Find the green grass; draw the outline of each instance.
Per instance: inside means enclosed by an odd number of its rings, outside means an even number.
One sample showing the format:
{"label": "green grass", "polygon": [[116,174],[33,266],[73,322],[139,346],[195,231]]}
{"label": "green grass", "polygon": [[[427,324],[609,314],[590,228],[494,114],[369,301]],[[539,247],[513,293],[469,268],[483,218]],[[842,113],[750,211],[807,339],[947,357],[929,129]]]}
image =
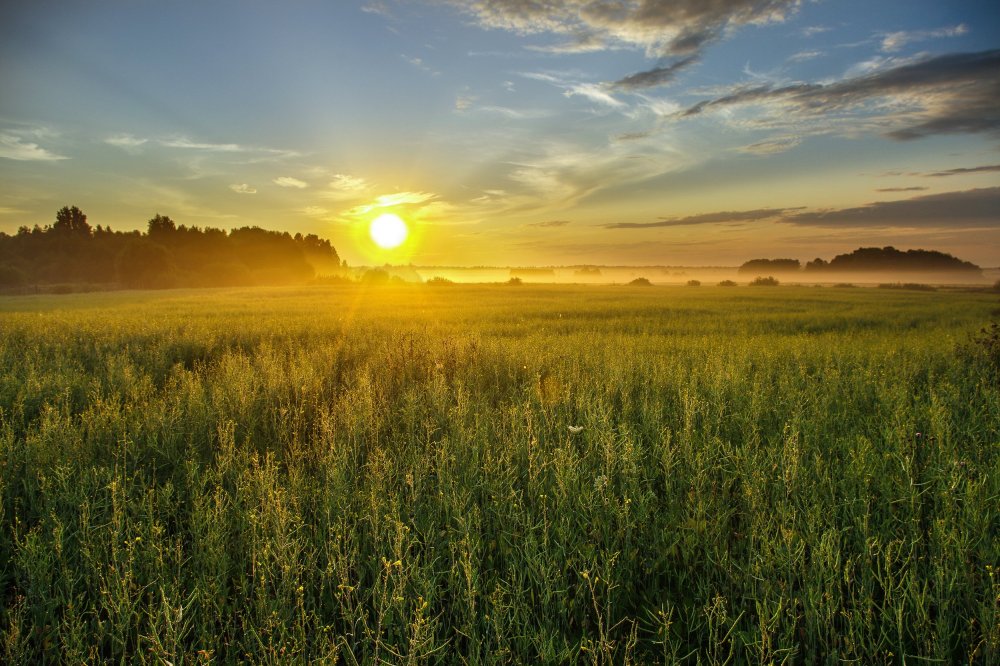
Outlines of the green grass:
{"label": "green grass", "polygon": [[994,370],[967,347],[969,336],[989,321],[997,301],[989,294],[788,288],[773,289],[453,286],[447,289],[336,287],[0,298],[0,662],[335,663],[996,663],[1000,658],[1000,395]]}

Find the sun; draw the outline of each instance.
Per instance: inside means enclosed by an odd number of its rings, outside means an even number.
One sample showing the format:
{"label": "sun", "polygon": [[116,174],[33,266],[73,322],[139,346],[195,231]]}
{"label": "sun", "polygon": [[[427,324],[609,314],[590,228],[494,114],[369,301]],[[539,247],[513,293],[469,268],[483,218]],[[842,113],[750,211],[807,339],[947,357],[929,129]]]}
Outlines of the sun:
{"label": "sun", "polygon": [[406,223],[397,215],[393,213],[384,213],[373,220],[369,226],[369,234],[372,240],[380,247],[384,249],[392,249],[397,247],[405,241],[408,235],[408,229]]}

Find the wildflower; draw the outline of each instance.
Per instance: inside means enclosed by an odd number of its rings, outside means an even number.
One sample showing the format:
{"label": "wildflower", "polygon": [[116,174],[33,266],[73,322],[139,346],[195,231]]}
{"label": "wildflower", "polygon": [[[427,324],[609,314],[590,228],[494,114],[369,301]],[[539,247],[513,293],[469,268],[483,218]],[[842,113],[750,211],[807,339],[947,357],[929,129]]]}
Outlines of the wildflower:
{"label": "wildflower", "polygon": [[575,426],[571,425],[567,427],[571,435],[572,434],[577,434],[583,431],[585,427],[581,426]]}

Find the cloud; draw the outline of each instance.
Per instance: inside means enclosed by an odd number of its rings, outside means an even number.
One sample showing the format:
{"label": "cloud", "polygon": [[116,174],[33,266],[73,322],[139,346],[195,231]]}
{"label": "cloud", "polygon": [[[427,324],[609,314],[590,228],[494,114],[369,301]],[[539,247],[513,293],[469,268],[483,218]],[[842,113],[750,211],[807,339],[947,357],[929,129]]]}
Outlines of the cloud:
{"label": "cloud", "polygon": [[478,98],[475,96],[464,94],[458,94],[456,98],[454,106],[457,111],[464,111],[469,109]]}
{"label": "cloud", "polygon": [[540,72],[524,72],[519,74],[526,78],[550,84],[563,90],[563,95],[568,98],[579,96],[607,107],[618,109],[626,107],[625,103],[612,96],[612,88],[609,84],[577,81],[572,80],[572,74]]}
{"label": "cloud", "polygon": [[129,134],[119,134],[108,137],[104,140],[106,144],[126,150],[133,150],[147,143],[149,139],[139,138]]}
{"label": "cloud", "polygon": [[345,174],[334,174],[329,186],[340,191],[359,192],[366,190],[369,186],[365,179]]}
{"label": "cloud", "polygon": [[[648,58],[685,57],[696,56],[709,44],[744,26],[782,22],[796,10],[803,0],[468,0],[441,0],[466,14],[482,27],[509,31],[524,35],[551,35],[566,40],[549,46],[533,46],[534,50],[562,53],[580,53],[622,48],[640,48]],[[672,72],[657,72],[667,67],[634,74],[636,81],[655,80],[658,75],[669,81]]]}
{"label": "cloud", "polygon": [[523,34],[551,34],[571,37],[573,43],[610,47],[619,44],[642,47],[654,58],[669,55],[689,55],[727,31],[746,25],[780,22],[796,9],[801,0],[716,0],[712,2],[701,0],[604,0],[600,2],[580,0],[444,0],[463,11],[484,27],[511,31]]}
{"label": "cloud", "polygon": [[159,141],[160,145],[170,148],[210,151],[217,152],[242,152],[248,149],[237,144],[230,143],[226,144],[222,144],[202,142],[197,142],[186,138],[180,137],[181,138],[164,139]]}
{"label": "cloud", "polygon": [[551,220],[528,224],[529,227],[550,228],[560,227],[565,226],[571,223],[569,220]]}
{"label": "cloud", "polygon": [[56,154],[32,142],[27,142],[15,134],[5,133],[0,133],[0,158],[4,158],[17,161],[55,161],[69,159],[68,157]]}
{"label": "cloud", "polygon": [[322,198],[333,200],[340,200],[357,199],[370,189],[370,184],[363,178],[339,173],[333,175],[327,189],[321,193]]}
{"label": "cloud", "polygon": [[761,155],[776,154],[788,151],[801,143],[802,139],[798,136],[782,136],[768,139],[738,148],[739,152]]}
{"label": "cloud", "polygon": [[697,62],[698,56],[690,56],[681,59],[669,65],[659,67],[627,76],[613,83],[613,87],[620,90],[631,91],[665,85],[673,80],[679,72]]}
{"label": "cloud", "polygon": [[255,194],[258,190],[245,183],[240,184],[231,184],[229,187],[231,190],[239,194]]}
{"label": "cloud", "polygon": [[381,195],[377,196],[375,200],[378,207],[388,207],[406,205],[413,205],[425,203],[437,198],[436,194],[425,192],[409,192],[405,191],[391,194]]}
{"label": "cloud", "polygon": [[1000,186],[920,196],[898,201],[876,202],[853,208],[803,212],[784,216],[781,221],[796,225],[835,227],[948,227],[971,228],[1000,228]]}
{"label": "cloud", "polygon": [[[710,110],[753,104],[770,105],[769,118],[794,116],[796,120],[823,120],[826,116],[843,115],[852,112],[873,118],[886,136],[900,141],[938,134],[963,133],[1000,133],[1000,49],[980,52],[948,54],[921,60],[830,83],[798,83],[777,87],[769,85],[739,88],[728,94],[699,102],[681,113],[680,117],[696,116]],[[857,125],[858,118],[854,117],[845,127]]]}
{"label": "cloud", "polygon": [[289,188],[304,189],[308,187],[308,183],[304,181],[295,178],[293,177],[283,176],[274,179],[272,182],[280,187]]}
{"label": "cloud", "polygon": [[800,62],[816,58],[823,55],[823,52],[818,50],[803,50],[805,51],[800,51],[788,57],[786,62]]}
{"label": "cloud", "polygon": [[816,35],[828,32],[832,30],[832,28],[827,26],[808,26],[801,29],[800,33],[803,37],[808,38],[812,37]]}
{"label": "cloud", "polygon": [[429,67],[421,58],[408,56],[404,54],[401,56],[403,60],[412,66],[433,76],[439,76],[441,73]]}
{"label": "cloud", "polygon": [[956,168],[937,172],[922,174],[927,177],[945,177],[957,175],[962,175],[974,173],[995,172],[1000,172],[1000,165],[987,165],[983,166],[966,168]]}
{"label": "cloud", "polygon": [[647,223],[617,223],[602,225],[609,229],[633,229],[663,227],[671,227],[708,224],[742,222],[755,221],[765,219],[781,217],[791,211],[802,209],[800,208],[765,208],[745,211],[731,211],[707,213],[678,218],[662,218],[658,221]]}
{"label": "cloud", "polygon": [[968,32],[968,27],[964,24],[958,24],[958,25],[931,30],[913,31],[901,31],[884,34],[882,37],[881,49],[885,52],[893,52],[898,51],[910,42],[919,41],[935,38],[962,36]]}
{"label": "cloud", "polygon": [[567,97],[582,96],[594,102],[614,108],[623,108],[625,104],[611,96],[601,84],[583,83],[571,86],[563,93]]}
{"label": "cloud", "polygon": [[361,11],[366,13],[379,15],[388,18],[392,18],[392,14],[385,2],[381,0],[370,0],[361,7]]}
{"label": "cloud", "polygon": [[908,187],[895,187],[879,188],[874,191],[881,192],[899,192],[922,191],[926,190],[930,188],[923,186],[912,186]]}
{"label": "cloud", "polygon": [[164,139],[158,139],[157,143],[162,147],[185,150],[199,151],[211,153],[242,154],[252,156],[247,158],[248,162],[263,162],[301,156],[296,151],[282,150],[249,145],[244,145],[233,143],[216,143],[196,141],[186,137],[172,137]]}

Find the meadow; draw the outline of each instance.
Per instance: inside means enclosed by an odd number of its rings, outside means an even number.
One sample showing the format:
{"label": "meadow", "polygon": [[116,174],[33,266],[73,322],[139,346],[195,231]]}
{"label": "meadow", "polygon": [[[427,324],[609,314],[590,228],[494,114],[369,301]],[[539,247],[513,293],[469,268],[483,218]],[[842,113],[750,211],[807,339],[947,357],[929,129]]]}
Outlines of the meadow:
{"label": "meadow", "polygon": [[370,288],[359,286],[114,293],[0,298],[0,658],[7,663],[637,663],[999,663],[1000,657],[1000,384],[997,365],[974,335],[998,315],[996,294],[872,289],[455,285]]}

